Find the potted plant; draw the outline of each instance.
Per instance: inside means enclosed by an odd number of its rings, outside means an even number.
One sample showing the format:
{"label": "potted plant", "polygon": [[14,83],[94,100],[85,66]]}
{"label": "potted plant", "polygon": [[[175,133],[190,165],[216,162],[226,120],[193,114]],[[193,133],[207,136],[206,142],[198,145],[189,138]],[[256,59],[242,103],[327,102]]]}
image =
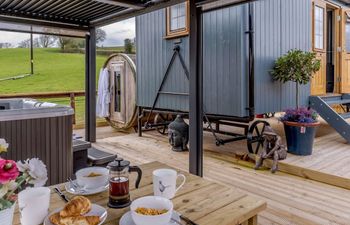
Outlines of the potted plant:
{"label": "potted plant", "polygon": [[[17,200],[17,194],[19,190],[27,186],[39,187],[45,185],[47,178],[47,171],[46,167],[43,162],[36,158],[30,159],[23,162],[20,161],[16,163],[15,161],[11,160],[4,159],[0,157],[0,211],[1,225],[12,225],[12,222],[15,208],[15,204]],[[0,139],[0,154],[7,151],[8,145],[4,139]]]}
{"label": "potted plant", "polygon": [[280,119],[283,123],[287,142],[288,152],[299,155],[311,155],[312,153],[313,144],[317,128],[319,124],[317,120],[318,116],[316,112],[305,107],[300,107],[299,94],[299,86],[308,84],[310,81],[314,73],[320,69],[320,60],[316,59],[316,54],[311,52],[307,52],[295,49],[294,49],[287,52],[287,53],[276,60],[274,67],[271,73],[273,79],[280,82],[285,83],[290,81],[295,82],[296,90],[296,108],[286,110],[284,115]]}

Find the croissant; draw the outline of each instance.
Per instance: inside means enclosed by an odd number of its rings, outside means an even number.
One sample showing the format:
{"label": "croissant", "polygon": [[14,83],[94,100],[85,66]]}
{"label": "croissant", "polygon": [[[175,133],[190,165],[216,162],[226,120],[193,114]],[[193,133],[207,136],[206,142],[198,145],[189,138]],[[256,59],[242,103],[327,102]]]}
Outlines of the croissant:
{"label": "croissant", "polygon": [[56,213],[52,214],[49,218],[51,222],[52,223],[56,225],[63,225],[60,221],[61,219],[59,211],[58,213]]}
{"label": "croissant", "polygon": [[61,218],[60,223],[62,223],[58,225],[98,225],[100,221],[100,218],[97,216],[78,216],[76,217],[69,217]]}
{"label": "croissant", "polygon": [[97,216],[85,216],[67,217],[61,217],[59,213],[54,213],[56,214],[51,215],[49,219],[50,219],[51,223],[55,224],[56,225],[98,225],[100,221],[99,217]]}
{"label": "croissant", "polygon": [[86,198],[82,196],[76,196],[68,203],[65,206],[60,212],[60,216],[62,217],[66,217],[79,216],[83,215],[87,213],[91,210],[91,202]]}

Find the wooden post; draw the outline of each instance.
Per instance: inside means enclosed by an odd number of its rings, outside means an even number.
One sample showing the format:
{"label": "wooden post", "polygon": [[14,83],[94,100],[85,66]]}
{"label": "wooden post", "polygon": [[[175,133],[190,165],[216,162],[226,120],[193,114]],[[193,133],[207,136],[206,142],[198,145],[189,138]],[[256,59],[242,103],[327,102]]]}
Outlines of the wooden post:
{"label": "wooden post", "polygon": [[75,95],[73,91],[71,94],[70,92],[70,103],[71,109],[72,107],[74,111],[73,120],[74,121],[72,121],[75,126],[76,122],[76,112],[75,99]]}

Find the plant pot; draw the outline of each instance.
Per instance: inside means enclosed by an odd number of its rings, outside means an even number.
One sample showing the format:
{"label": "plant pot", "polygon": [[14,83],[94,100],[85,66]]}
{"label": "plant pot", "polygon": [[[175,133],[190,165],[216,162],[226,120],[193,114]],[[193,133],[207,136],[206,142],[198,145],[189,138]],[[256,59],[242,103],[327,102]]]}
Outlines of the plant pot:
{"label": "plant pot", "polygon": [[14,212],[15,210],[15,204],[16,206],[15,202],[10,208],[4,210],[0,210],[0,217],[1,225],[12,225],[13,221]]}
{"label": "plant pot", "polygon": [[287,143],[288,152],[297,155],[311,155],[312,153],[313,146],[314,140],[316,133],[317,127],[318,127],[320,123],[319,122],[306,124],[305,123],[301,123],[284,121],[284,127]]}

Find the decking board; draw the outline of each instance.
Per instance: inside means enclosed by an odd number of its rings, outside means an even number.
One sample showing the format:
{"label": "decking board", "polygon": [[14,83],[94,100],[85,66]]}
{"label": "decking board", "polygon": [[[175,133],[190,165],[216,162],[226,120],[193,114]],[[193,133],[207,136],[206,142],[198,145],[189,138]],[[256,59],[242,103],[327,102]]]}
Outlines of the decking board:
{"label": "decking board", "polygon": [[[350,190],[345,189],[306,179],[280,172],[276,174],[270,174],[268,170],[255,171],[251,168],[252,164],[247,163],[240,165],[231,163],[237,160],[226,155],[217,153],[217,147],[213,145],[210,134],[205,134],[205,143],[204,148],[211,151],[206,151],[204,157],[204,176],[207,178],[240,190],[267,201],[269,207],[263,213],[259,214],[259,224],[320,224],[324,225],[329,224],[347,224],[350,219],[348,212],[350,208]],[[162,136],[155,132],[146,132],[143,137],[139,137],[135,134],[117,134],[113,137],[98,139],[96,145],[108,151],[116,152],[122,157],[131,160],[133,164],[137,164],[149,162],[157,160],[177,168],[188,169],[188,152],[176,153],[171,151],[166,137]],[[224,152],[229,152],[232,146],[226,145],[222,148]],[[237,147],[244,149],[244,141]]]}

